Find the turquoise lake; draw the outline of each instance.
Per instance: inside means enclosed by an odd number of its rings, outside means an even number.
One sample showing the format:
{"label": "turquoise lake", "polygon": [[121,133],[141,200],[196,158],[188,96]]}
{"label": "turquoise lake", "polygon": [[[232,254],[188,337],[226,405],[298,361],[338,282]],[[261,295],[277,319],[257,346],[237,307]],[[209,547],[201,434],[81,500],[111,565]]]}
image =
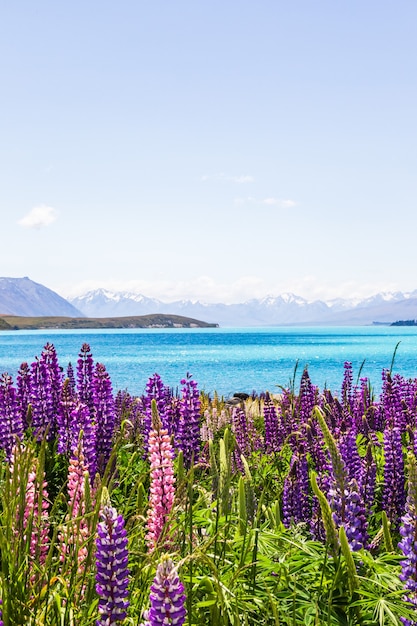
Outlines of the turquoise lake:
{"label": "turquoise lake", "polygon": [[70,361],[75,368],[81,346],[85,341],[89,344],[95,361],[105,365],[110,375],[114,390],[126,389],[133,394],[143,394],[148,378],[155,373],[159,374],[165,384],[175,389],[180,386],[181,379],[189,372],[197,382],[199,389],[211,394],[215,391],[227,397],[238,391],[251,392],[278,391],[279,386],[287,386],[293,377],[297,363],[296,385],[303,369],[307,365],[312,383],[338,392],[341,388],[345,360],[352,362],[355,382],[362,365],[361,377],[367,376],[376,392],[380,390],[382,369],[389,369],[398,343],[393,370],[407,378],[417,378],[417,327],[370,326],[366,327],[294,327],[248,328],[93,330],[4,331],[0,333],[0,373],[7,372],[15,379],[21,362],[33,362],[48,341],[55,345],[60,365],[65,368]]}

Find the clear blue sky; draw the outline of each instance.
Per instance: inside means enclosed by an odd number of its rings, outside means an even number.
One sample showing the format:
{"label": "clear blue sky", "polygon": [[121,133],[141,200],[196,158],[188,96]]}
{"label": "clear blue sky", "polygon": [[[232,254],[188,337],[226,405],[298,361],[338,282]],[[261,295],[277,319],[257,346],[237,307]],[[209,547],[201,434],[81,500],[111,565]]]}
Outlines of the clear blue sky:
{"label": "clear blue sky", "polygon": [[1,138],[0,143],[1,276],[27,276],[67,297],[97,287],[132,290],[167,301],[182,297],[213,301],[233,302],[290,291],[307,298],[367,296],[382,290],[417,290],[417,37],[417,2],[373,0],[326,1],[296,0],[180,0],[82,0],[20,0],[0,3]]}

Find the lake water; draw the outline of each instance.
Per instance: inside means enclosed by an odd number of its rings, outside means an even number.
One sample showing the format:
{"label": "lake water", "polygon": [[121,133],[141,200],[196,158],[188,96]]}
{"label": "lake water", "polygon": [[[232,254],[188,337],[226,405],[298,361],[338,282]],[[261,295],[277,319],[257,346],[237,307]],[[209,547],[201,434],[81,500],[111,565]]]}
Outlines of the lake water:
{"label": "lake water", "polygon": [[110,375],[114,390],[126,389],[133,394],[143,394],[147,380],[157,372],[165,384],[176,389],[188,371],[197,382],[199,389],[212,394],[214,390],[227,397],[238,391],[248,392],[277,391],[280,385],[287,386],[292,378],[298,361],[296,380],[297,384],[303,369],[307,364],[312,383],[322,388],[326,386],[336,393],[342,386],[344,361],[352,361],[355,380],[363,363],[361,376],[368,376],[376,392],[380,390],[382,369],[390,367],[395,349],[398,344],[393,371],[409,378],[417,378],[417,327],[370,326],[366,327],[301,327],[247,328],[95,330],[0,331],[0,373],[7,372],[15,379],[20,364],[25,361],[30,363],[39,355],[48,341],[55,345],[60,363],[65,369],[69,361],[75,366],[83,342],[89,343],[95,361],[103,363]]}

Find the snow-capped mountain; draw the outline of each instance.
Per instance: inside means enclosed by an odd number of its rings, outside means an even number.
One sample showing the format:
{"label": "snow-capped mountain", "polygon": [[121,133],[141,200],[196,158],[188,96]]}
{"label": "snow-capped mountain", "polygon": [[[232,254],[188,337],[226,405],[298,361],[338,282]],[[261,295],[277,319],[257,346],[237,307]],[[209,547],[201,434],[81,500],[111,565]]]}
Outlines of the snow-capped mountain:
{"label": "snow-capped mountain", "polygon": [[45,316],[52,315],[74,317],[116,317],[154,314],[159,313],[164,314],[179,315],[216,324],[225,327],[291,325],[363,325],[375,323],[383,323],[387,324],[400,320],[417,320],[417,290],[409,292],[380,292],[362,300],[346,299],[337,299],[327,302],[319,300],[309,301],[302,297],[291,293],[284,293],[277,296],[269,295],[260,299],[252,299],[239,304],[209,303],[186,300],[179,300],[172,302],[165,302],[133,292],[117,292],[104,289],[97,289],[67,300],[47,288],[26,278],[0,278],[0,315]]}
{"label": "snow-capped mountain", "polygon": [[73,305],[89,317],[104,317],[130,315],[143,315],[151,313],[166,313],[186,316],[225,326],[262,326],[288,324],[339,324],[343,325],[356,324],[388,323],[405,319],[417,319],[417,290],[412,292],[379,293],[362,300],[349,300],[339,299],[326,302],[320,300],[310,301],[291,293],[285,293],[278,296],[267,296],[261,299],[253,299],[237,304],[226,304],[220,303],[212,304],[185,300],[181,300],[168,303],[139,294],[128,292],[113,292],[102,289],[98,289],[69,300]]}

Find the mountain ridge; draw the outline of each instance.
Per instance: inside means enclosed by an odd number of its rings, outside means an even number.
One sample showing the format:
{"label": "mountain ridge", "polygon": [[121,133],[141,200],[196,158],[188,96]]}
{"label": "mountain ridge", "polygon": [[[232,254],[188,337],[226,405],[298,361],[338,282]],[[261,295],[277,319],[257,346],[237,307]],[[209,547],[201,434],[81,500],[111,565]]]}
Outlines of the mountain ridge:
{"label": "mountain ridge", "polygon": [[390,324],[400,319],[417,317],[417,290],[409,292],[381,292],[360,300],[338,298],[327,302],[323,300],[308,300],[302,297],[288,292],[276,296],[268,295],[259,299],[251,299],[239,304],[207,303],[198,301],[182,300],[167,302],[126,291],[113,292],[110,290],[98,288],[68,300],[88,316],[95,317],[126,314],[146,314],[153,312],[179,314],[201,319],[224,326],[254,326],[307,324],[316,325],[366,325],[374,323]]}
{"label": "mountain ridge", "polygon": [[78,318],[114,318],[160,314],[165,315],[178,315],[207,323],[226,327],[296,325],[349,325],[390,324],[400,320],[417,319],[417,290],[406,292],[381,292],[363,299],[309,300],[289,292],[274,296],[270,294],[258,299],[254,298],[238,304],[211,303],[181,299],[169,303],[131,291],[114,291],[102,288],[92,290],[78,296],[66,299],[44,286],[26,277],[22,278],[0,278],[0,315],[35,316],[60,316]]}

